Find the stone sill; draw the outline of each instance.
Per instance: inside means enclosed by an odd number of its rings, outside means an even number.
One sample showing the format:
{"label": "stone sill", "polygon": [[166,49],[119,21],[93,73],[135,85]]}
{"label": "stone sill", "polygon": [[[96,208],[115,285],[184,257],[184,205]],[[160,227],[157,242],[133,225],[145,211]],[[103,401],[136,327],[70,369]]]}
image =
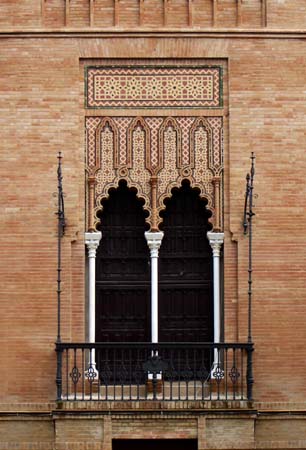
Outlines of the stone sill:
{"label": "stone sill", "polygon": [[93,411],[99,414],[104,414],[108,413],[117,414],[141,414],[146,413],[155,414],[159,416],[170,414],[190,414],[229,415],[245,415],[249,416],[254,414],[261,416],[270,415],[276,418],[289,416],[296,417],[306,415],[306,402],[277,402],[219,401],[175,401],[171,402],[147,401],[118,401],[114,402],[108,401],[67,401],[63,402],[27,403],[0,403],[0,417],[16,415],[15,416],[33,414],[44,415],[52,413],[57,414],[84,413],[85,415]]}
{"label": "stone sill", "polygon": [[188,412],[211,411],[211,412],[220,411],[226,411],[246,413],[253,412],[253,403],[248,401],[224,401],[220,400],[216,401],[153,401],[126,401],[63,401],[57,403],[57,411],[85,411],[90,410],[101,411],[111,411],[115,413],[119,411],[136,411],[166,413],[175,411],[176,413],[188,410]]}

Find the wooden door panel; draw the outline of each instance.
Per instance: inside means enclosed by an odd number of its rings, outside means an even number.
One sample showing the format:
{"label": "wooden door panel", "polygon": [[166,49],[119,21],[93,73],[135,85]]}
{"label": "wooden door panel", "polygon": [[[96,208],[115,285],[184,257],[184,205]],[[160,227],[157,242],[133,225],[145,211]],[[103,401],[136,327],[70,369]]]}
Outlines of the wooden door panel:
{"label": "wooden door panel", "polygon": [[144,342],[148,341],[150,334],[149,307],[149,285],[128,286],[122,284],[119,286],[97,286],[97,294],[99,301],[96,305],[96,319],[99,326],[96,329],[96,341],[101,342]]}
{"label": "wooden door panel", "polygon": [[167,342],[208,342],[211,338],[211,318],[212,318],[210,301],[206,300],[210,298],[209,286],[198,286],[187,285],[178,287],[166,286],[160,288],[162,301],[160,303],[160,318],[159,322],[160,332],[160,340]]}

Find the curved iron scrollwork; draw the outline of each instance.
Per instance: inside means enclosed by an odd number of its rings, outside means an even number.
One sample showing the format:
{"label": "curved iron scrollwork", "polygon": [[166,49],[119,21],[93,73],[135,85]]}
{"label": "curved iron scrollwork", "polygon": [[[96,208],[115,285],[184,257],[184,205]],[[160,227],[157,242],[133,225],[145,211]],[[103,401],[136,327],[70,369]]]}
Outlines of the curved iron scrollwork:
{"label": "curved iron scrollwork", "polygon": [[80,379],[81,378],[81,374],[78,368],[79,367],[74,366],[69,375],[70,375],[71,378],[73,383],[75,384],[73,385],[76,385]]}
{"label": "curved iron scrollwork", "polygon": [[229,376],[233,384],[237,383],[239,378],[240,378],[240,373],[236,367],[234,366],[230,369],[229,374]]}
{"label": "curved iron scrollwork", "polygon": [[58,154],[58,167],[57,171],[58,187],[58,211],[57,211],[59,226],[59,237],[61,237],[64,235],[66,224],[65,216],[64,197],[62,182],[63,177],[62,174],[62,166],[61,162],[62,158],[61,153],[60,151]]}
{"label": "curved iron scrollwork", "polygon": [[93,366],[89,366],[87,371],[85,373],[85,377],[88,379],[89,383],[93,383],[97,377],[99,375]]}
{"label": "curved iron scrollwork", "polygon": [[214,370],[212,374],[214,379],[216,379],[217,383],[220,383],[224,378],[224,371],[218,364]]}

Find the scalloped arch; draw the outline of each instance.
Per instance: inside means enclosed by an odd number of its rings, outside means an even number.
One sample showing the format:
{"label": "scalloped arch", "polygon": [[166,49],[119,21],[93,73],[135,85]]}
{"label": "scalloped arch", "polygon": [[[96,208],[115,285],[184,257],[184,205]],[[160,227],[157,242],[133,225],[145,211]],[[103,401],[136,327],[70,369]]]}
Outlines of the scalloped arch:
{"label": "scalloped arch", "polygon": [[160,196],[158,201],[159,205],[157,209],[158,215],[158,226],[164,221],[160,216],[160,212],[166,209],[166,205],[165,205],[164,201],[171,198],[173,194],[171,192],[173,188],[180,188],[185,180],[189,182],[192,189],[199,189],[199,195],[201,199],[207,200],[207,205],[204,207],[212,213],[212,214],[208,221],[210,223],[214,226],[215,218],[215,210],[213,206],[213,199],[211,195],[206,192],[204,186],[196,182],[192,179],[180,176],[177,180],[168,184],[166,192]]}
{"label": "scalloped arch", "polygon": [[129,177],[123,177],[117,176],[114,181],[105,185],[103,192],[98,196],[96,198],[94,212],[94,227],[97,231],[97,225],[100,224],[100,220],[98,216],[98,213],[103,210],[102,200],[108,199],[110,194],[108,193],[112,189],[117,189],[119,186],[119,182],[122,180],[126,181],[129,189],[133,188],[136,190],[136,194],[137,198],[144,200],[143,209],[145,211],[149,214],[148,215],[145,220],[145,221],[150,227],[151,215],[150,200],[146,194],[144,194],[139,183],[131,181]]}

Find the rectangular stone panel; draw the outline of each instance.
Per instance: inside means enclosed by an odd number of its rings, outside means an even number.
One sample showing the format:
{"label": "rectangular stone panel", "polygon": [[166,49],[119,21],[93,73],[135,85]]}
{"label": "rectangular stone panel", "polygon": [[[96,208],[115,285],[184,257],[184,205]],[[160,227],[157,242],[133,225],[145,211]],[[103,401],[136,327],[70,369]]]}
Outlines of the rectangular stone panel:
{"label": "rectangular stone panel", "polygon": [[86,67],[86,107],[91,108],[205,108],[222,106],[221,88],[222,84],[222,68],[217,66],[187,66],[181,67],[139,66],[104,67]]}

